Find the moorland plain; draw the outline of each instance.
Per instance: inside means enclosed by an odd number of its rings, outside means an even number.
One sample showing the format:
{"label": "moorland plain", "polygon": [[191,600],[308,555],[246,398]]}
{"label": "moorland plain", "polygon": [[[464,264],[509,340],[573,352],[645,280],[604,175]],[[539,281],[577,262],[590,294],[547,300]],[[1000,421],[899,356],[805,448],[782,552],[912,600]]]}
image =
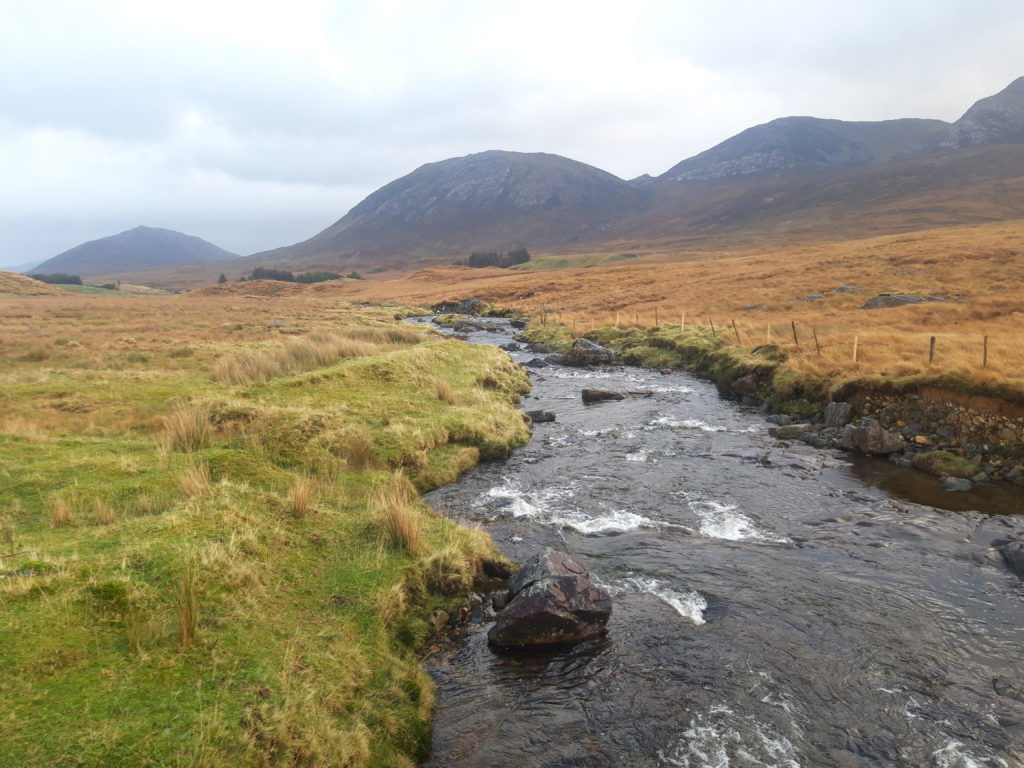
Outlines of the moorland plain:
{"label": "moorland plain", "polygon": [[466,593],[485,560],[500,558],[484,534],[442,520],[422,504],[416,491],[452,480],[481,457],[502,456],[529,435],[513,404],[528,386],[525,376],[502,352],[441,339],[426,329],[397,321],[407,309],[358,307],[323,298],[62,295],[0,297],[0,644],[5,650],[0,665],[0,766],[99,765],[411,765],[428,747],[432,693],[419,659],[433,610]]}

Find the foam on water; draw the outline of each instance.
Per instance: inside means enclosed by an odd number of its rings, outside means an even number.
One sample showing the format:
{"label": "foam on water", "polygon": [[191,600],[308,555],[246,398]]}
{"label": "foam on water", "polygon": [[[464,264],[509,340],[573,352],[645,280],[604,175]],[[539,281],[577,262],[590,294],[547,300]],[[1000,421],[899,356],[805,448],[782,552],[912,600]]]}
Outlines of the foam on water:
{"label": "foam on water", "polygon": [[648,423],[647,428],[654,429],[662,427],[678,429],[696,429],[705,432],[724,432],[728,430],[725,426],[710,425],[698,419],[676,419],[670,416],[662,416],[654,419]]}
{"label": "foam on water", "polygon": [[520,489],[518,485],[513,482],[506,481],[502,486],[491,487],[478,501],[475,506],[489,506],[488,500],[504,500],[508,502],[503,506],[516,518],[526,517],[533,518],[542,517],[548,507],[555,503],[574,497],[576,489],[575,483],[570,483],[566,486],[554,486],[536,491],[526,492]]}
{"label": "foam on water", "polygon": [[708,713],[695,716],[680,740],[667,750],[659,751],[659,757],[664,764],[681,768],[801,768],[800,757],[797,749],[790,740],[752,717],[737,715],[727,707],[719,705],[711,708]]}
{"label": "foam on water", "polygon": [[682,617],[689,620],[698,625],[706,623],[702,613],[708,608],[707,600],[698,592],[694,591],[682,592],[674,589],[657,579],[646,577],[629,577],[623,581],[623,586],[620,590],[654,595],[672,607]]}
{"label": "foam on water", "polygon": [[654,456],[652,452],[645,449],[641,449],[635,452],[629,453],[625,455],[626,461],[639,462],[658,463],[658,460]]}
{"label": "foam on water", "polygon": [[621,533],[642,528],[658,528],[660,524],[644,516],[622,510],[613,510],[608,513],[592,517],[578,511],[572,511],[550,515],[550,521],[554,524],[568,527],[584,534],[612,533],[616,532]]}
{"label": "foam on water", "polygon": [[963,744],[952,739],[946,746],[931,753],[935,759],[935,768],[992,768],[998,766],[998,768],[1008,768],[1008,763],[999,757],[977,757],[970,752],[963,749]]}
{"label": "foam on water", "polygon": [[713,538],[734,541],[751,540],[778,543],[787,543],[790,539],[775,535],[760,528],[751,518],[739,511],[737,505],[711,500],[689,498],[685,491],[683,495],[690,509],[699,519],[699,534]]}

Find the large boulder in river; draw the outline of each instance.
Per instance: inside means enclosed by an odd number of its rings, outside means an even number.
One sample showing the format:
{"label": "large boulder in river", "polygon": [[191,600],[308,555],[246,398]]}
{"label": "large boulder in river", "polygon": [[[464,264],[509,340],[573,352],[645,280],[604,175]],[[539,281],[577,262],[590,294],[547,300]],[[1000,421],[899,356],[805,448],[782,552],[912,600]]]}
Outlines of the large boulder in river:
{"label": "large boulder in river", "polygon": [[589,573],[584,565],[575,558],[568,554],[551,548],[547,548],[521,566],[510,578],[508,582],[508,588],[512,597],[534,582],[549,576],[576,576],[589,579]]}
{"label": "large boulder in river", "polygon": [[609,594],[591,582],[586,568],[569,555],[548,549],[521,568],[509,581],[509,592],[512,599],[500,613],[488,634],[488,643],[500,647],[526,647],[578,642],[604,633],[612,606]]}
{"label": "large boulder in river", "polygon": [[614,350],[584,337],[580,337],[575,341],[570,349],[558,361],[565,365],[581,367],[613,363],[617,359],[618,353]]}

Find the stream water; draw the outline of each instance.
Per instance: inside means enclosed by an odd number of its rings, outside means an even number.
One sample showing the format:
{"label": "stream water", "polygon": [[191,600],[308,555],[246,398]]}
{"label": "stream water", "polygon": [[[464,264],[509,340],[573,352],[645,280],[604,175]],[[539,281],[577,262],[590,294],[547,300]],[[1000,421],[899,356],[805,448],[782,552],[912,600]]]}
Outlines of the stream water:
{"label": "stream water", "polygon": [[[430,766],[538,767],[543,766],[680,766],[688,768],[794,768],[892,766],[950,768],[1021,768],[1024,764],[1024,582],[1006,570],[990,541],[1024,529],[1024,519],[998,514],[1020,506],[1010,495],[971,498],[983,511],[947,511],[886,494],[882,466],[770,438],[763,415],[719,398],[713,386],[689,375],[625,368],[592,371],[555,366],[531,371],[534,387],[523,407],[556,412],[557,422],[536,425],[532,441],[507,460],[479,465],[456,484],[427,494],[428,503],[455,520],[483,526],[507,555],[521,562],[548,545],[575,554],[615,597],[608,635],[569,650],[527,655],[496,654],[487,647],[485,623],[472,626],[428,665],[439,689]],[[653,396],[584,406],[579,393],[585,387],[652,390]],[[470,336],[473,342],[504,344],[512,334],[481,332]],[[512,353],[522,363],[535,354]]]}

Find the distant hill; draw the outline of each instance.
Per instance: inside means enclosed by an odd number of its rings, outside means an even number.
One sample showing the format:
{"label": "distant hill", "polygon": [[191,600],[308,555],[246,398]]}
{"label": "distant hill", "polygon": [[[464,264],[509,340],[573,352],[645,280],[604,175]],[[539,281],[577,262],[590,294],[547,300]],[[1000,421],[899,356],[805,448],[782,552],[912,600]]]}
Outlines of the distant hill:
{"label": "distant hill", "polygon": [[551,154],[489,151],[428,164],[372,193],[336,223],[303,243],[250,257],[246,260],[316,266],[357,258],[363,263],[428,251],[447,255],[478,250],[502,250],[542,243],[561,246],[594,236],[617,220],[641,208],[647,199],[647,192],[611,174],[579,162]]}
{"label": "distant hill", "polygon": [[122,271],[131,271],[234,259],[237,255],[220,248],[200,238],[165,229],[140,226],[122,233],[81,244],[38,265],[32,271],[36,273],[64,273],[85,276],[110,274]]}

